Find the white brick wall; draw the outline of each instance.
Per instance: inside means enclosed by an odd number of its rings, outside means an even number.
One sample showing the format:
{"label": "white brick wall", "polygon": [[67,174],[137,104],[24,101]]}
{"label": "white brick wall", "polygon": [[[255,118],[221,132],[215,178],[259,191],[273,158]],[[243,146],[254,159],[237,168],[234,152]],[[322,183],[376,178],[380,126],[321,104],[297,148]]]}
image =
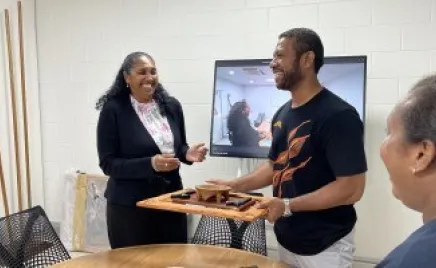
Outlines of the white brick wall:
{"label": "white brick wall", "polygon": [[[420,224],[420,216],[404,208],[392,196],[387,174],[379,157],[378,148],[384,137],[385,120],[395,102],[423,75],[436,70],[436,0],[213,0],[42,0],[37,0],[37,24],[45,181],[50,189],[46,191],[47,210],[55,219],[61,217],[62,175],[67,168],[73,167],[99,173],[95,145],[95,126],[98,113],[93,109],[95,100],[111,83],[124,56],[135,49],[151,53],[156,59],[163,82],[172,94],[180,99],[184,106],[189,142],[208,141],[210,125],[209,118],[213,80],[213,60],[227,58],[270,58],[278,33],[296,26],[311,27],[318,31],[324,42],[327,56],[363,54],[369,55],[366,134],[366,141],[369,166],[368,181],[365,197],[358,205],[359,219],[356,238],[358,257],[381,258]],[[193,185],[211,177],[230,177],[236,174],[237,160],[211,158],[204,164],[182,169],[185,184]]]}
{"label": "white brick wall", "polygon": [[[12,106],[11,100],[12,98],[9,77],[9,64],[6,43],[5,10],[8,9],[11,35],[12,62],[14,73],[15,90],[14,95],[16,100],[18,140],[20,156],[22,195],[22,209],[28,208],[27,197],[24,149],[24,130],[22,110],[20,69],[18,31],[18,12],[17,1],[13,0],[0,0],[2,33],[0,40],[3,50],[0,56],[0,96],[0,151],[5,180],[9,209],[9,213],[18,212],[17,169],[15,158],[14,137],[13,133]],[[24,63],[27,104],[27,111],[29,138],[29,154],[30,162],[32,206],[37,205],[44,205],[42,165],[41,130],[39,107],[38,68],[37,69],[36,37],[34,5],[34,1],[30,0],[21,0],[23,24]],[[0,217],[4,216],[3,201],[3,197],[1,197],[0,208]]]}

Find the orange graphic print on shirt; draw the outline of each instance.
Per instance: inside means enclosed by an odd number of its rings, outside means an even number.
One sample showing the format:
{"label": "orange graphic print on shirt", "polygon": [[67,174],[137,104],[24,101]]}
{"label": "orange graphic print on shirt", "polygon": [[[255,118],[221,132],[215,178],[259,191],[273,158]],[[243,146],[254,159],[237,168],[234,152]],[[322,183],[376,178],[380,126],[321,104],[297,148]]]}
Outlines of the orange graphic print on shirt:
{"label": "orange graphic print on shirt", "polygon": [[288,145],[287,149],[280,153],[274,163],[274,164],[283,166],[285,167],[278,170],[274,170],[273,177],[273,186],[276,187],[278,186],[278,197],[281,198],[281,186],[284,181],[292,180],[294,173],[299,169],[304,168],[311,159],[310,157],[295,166],[291,166],[291,164],[289,160],[299,155],[303,146],[305,142],[311,135],[306,135],[299,137],[295,137],[299,129],[304,125],[310,122],[310,120],[305,121],[298,126],[293,129],[289,132],[287,141]]}

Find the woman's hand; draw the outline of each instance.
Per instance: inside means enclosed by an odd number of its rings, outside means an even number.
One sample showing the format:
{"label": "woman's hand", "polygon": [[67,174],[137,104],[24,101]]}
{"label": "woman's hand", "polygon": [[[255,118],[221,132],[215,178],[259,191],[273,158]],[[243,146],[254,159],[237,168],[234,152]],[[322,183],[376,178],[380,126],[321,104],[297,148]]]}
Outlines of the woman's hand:
{"label": "woman's hand", "polygon": [[186,154],[186,160],[190,161],[191,162],[201,162],[205,160],[205,155],[207,154],[208,150],[205,146],[204,142],[199,144],[197,144],[189,148]]}
{"label": "woman's hand", "polygon": [[258,132],[260,140],[262,140],[266,138],[267,137],[267,133],[263,132]]}
{"label": "woman's hand", "polygon": [[152,159],[152,165],[155,171],[160,172],[168,172],[174,170],[178,168],[180,164],[180,162],[178,158],[174,158],[175,154],[157,154],[159,155],[155,155]]}

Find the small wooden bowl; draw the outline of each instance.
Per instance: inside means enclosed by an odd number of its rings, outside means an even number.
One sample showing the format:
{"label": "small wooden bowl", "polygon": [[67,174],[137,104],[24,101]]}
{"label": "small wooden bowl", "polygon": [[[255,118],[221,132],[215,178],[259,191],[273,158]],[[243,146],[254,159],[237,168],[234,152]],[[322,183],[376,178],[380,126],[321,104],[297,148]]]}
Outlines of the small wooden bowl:
{"label": "small wooden bowl", "polygon": [[231,187],[223,185],[206,184],[204,185],[198,185],[195,187],[199,202],[200,201],[211,201],[211,198],[212,199],[218,203],[224,202],[228,200],[229,198],[229,193],[231,189]]}

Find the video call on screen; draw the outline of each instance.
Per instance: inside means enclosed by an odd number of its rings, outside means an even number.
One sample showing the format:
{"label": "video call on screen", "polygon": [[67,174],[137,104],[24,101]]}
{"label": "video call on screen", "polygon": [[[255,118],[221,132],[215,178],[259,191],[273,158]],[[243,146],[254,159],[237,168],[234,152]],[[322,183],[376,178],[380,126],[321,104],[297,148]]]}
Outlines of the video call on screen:
{"label": "video call on screen", "polygon": [[[269,67],[270,59],[261,59],[257,60],[228,60],[216,61],[215,66],[213,100],[210,145],[210,155],[215,156],[249,158],[266,158],[271,144],[271,121],[274,114],[282,105],[290,99],[290,92],[276,89],[272,71]],[[335,57],[325,58],[325,63],[319,72],[318,76],[322,85],[355,107],[364,122],[366,66],[366,56],[353,56],[351,57]],[[240,111],[243,106],[243,112]]]}

